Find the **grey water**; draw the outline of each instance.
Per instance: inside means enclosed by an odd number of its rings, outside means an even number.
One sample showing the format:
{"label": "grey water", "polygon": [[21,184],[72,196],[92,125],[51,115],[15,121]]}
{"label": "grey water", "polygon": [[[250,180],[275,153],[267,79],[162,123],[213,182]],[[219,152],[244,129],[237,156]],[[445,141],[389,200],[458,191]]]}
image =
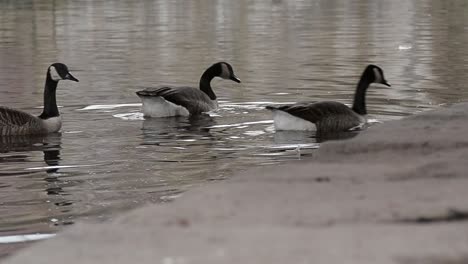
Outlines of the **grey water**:
{"label": "grey water", "polygon": [[[304,101],[333,100],[351,104],[358,78],[366,65],[372,63],[382,67],[392,88],[371,86],[367,98],[369,116],[377,122],[384,122],[468,99],[468,33],[468,3],[464,1],[425,0],[417,1],[391,0],[370,1],[310,0],[285,1],[279,0],[247,1],[210,0],[204,1],[125,0],[121,1],[78,0],[50,1],[43,0],[29,1],[0,0],[0,105],[18,108],[31,113],[40,114],[46,68],[53,62],[65,62],[80,82],[61,82],[56,93],[64,122],[61,133],[44,137],[0,138],[0,238],[21,234],[52,234],[79,220],[97,221],[112,218],[115,214],[147,203],[168,202],[182,195],[186,190],[227,178],[239,171],[308,158],[321,143],[312,132],[275,132],[270,113],[263,107],[268,104]],[[139,89],[163,84],[196,86],[203,70],[217,61],[228,61],[243,84],[215,79],[212,84],[220,102],[220,110],[202,118],[172,118],[144,119],[140,112],[140,102],[135,93]],[[0,256],[4,253],[0,239]]]}

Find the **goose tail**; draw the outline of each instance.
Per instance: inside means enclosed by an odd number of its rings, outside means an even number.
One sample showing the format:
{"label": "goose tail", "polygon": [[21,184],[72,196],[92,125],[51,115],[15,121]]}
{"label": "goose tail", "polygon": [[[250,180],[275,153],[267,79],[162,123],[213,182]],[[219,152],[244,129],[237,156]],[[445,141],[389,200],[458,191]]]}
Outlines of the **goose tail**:
{"label": "goose tail", "polygon": [[144,90],[140,90],[142,91],[138,91],[136,92],[137,96],[141,97],[144,96],[150,96],[150,94]]}
{"label": "goose tail", "polygon": [[278,106],[268,105],[264,107],[268,110],[274,111],[277,110],[279,110]]}

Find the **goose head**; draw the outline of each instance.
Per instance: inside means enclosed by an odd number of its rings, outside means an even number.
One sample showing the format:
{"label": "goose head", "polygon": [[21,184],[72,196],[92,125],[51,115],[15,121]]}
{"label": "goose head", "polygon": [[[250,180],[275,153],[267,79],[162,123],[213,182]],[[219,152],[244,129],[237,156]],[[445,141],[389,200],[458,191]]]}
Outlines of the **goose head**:
{"label": "goose head", "polygon": [[225,62],[219,62],[215,64],[211,67],[215,67],[217,74],[218,72],[217,76],[224,79],[228,79],[238,83],[241,83],[241,80],[235,75],[232,67],[229,63]]}
{"label": "goose head", "polygon": [[383,70],[379,67],[371,64],[372,65],[368,65],[365,71],[369,76],[371,83],[375,83],[382,84],[389,87],[391,86],[386,80],[384,76]]}
{"label": "goose head", "polygon": [[61,80],[69,80],[77,82],[80,81],[74,77],[69,71],[67,66],[65,64],[59,63],[54,63],[48,67],[48,74],[52,80],[57,82]]}

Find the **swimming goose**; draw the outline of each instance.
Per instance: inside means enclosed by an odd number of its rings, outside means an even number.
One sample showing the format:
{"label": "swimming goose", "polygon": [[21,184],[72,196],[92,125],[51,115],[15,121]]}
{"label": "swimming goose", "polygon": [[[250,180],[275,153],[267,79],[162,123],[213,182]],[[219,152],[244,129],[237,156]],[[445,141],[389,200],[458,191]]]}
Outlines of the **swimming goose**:
{"label": "swimming goose", "polygon": [[198,89],[191,87],[179,87],[161,86],[153,88],[149,88],[136,92],[142,101],[142,109],[145,117],[158,117],[181,116],[198,115],[204,112],[215,110],[218,106],[216,96],[211,87],[210,82],[215,77],[219,77],[225,79],[229,79],[238,83],[242,82],[234,73],[232,66],[225,62],[218,62],[209,67],[201,76]]}
{"label": "swimming goose", "polygon": [[274,106],[267,106],[266,108],[272,111],[274,116],[274,124],[276,130],[317,130],[317,134],[322,133],[343,132],[359,126],[366,122],[365,116],[367,113],[366,109],[365,96],[366,91],[371,83],[379,83],[390,87],[384,77],[383,71],[380,67],[373,65],[368,65],[364,71],[358,84],[355,94],[352,109],[342,103],[331,101],[313,102],[303,102],[290,105]]}
{"label": "swimming goose", "polygon": [[28,113],[14,109],[0,106],[0,136],[21,135],[46,134],[59,131],[61,127],[61,119],[56,102],[56,89],[59,80],[70,80],[78,82],[78,81],[68,70],[67,66],[61,63],[54,63],[48,67],[44,91],[44,105],[42,114],[38,116],[34,116]]}

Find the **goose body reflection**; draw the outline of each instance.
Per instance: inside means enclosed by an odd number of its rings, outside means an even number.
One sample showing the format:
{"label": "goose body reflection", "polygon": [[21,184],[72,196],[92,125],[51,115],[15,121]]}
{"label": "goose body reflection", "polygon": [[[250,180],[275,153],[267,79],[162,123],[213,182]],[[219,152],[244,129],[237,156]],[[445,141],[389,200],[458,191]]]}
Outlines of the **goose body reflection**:
{"label": "goose body reflection", "polygon": [[209,131],[211,126],[215,125],[216,123],[214,119],[208,115],[197,115],[199,116],[185,117],[175,117],[163,119],[144,119],[142,128],[144,139],[144,144],[154,144],[174,139],[178,139],[185,138],[183,139],[193,138],[194,140],[201,137],[212,137]]}

